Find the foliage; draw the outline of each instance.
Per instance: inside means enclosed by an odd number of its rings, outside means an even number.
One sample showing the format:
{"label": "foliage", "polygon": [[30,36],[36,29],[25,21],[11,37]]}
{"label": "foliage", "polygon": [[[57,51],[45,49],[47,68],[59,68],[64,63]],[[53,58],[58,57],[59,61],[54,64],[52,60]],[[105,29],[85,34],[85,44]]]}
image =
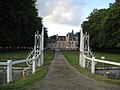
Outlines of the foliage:
{"label": "foliage", "polygon": [[40,31],[41,32],[43,24],[42,26],[42,18],[40,17],[38,17],[38,13],[36,7],[35,0],[0,0],[0,47],[4,48],[4,50],[7,46],[9,48],[7,49],[12,48],[16,49],[18,46],[21,50],[22,47],[33,47],[34,35],[36,31]]}
{"label": "foliage", "polygon": [[56,37],[58,36],[54,35],[49,38],[51,39],[56,39]]}
{"label": "foliage", "polygon": [[110,7],[107,9],[103,9],[97,10],[99,9],[94,9],[93,12],[92,11],[90,15],[87,19],[87,21],[85,21],[82,23],[82,27],[84,31],[84,32],[88,32],[90,36],[90,44],[93,50],[94,49],[99,49],[103,50],[108,49],[120,49],[120,24],[119,26],[120,22],[120,3],[117,2],[113,4],[110,4]]}
{"label": "foliage", "polygon": [[44,27],[44,47],[48,46],[47,45],[48,39],[48,32],[46,27]]}
{"label": "foliage", "polygon": [[117,3],[120,3],[120,0],[116,0]]}

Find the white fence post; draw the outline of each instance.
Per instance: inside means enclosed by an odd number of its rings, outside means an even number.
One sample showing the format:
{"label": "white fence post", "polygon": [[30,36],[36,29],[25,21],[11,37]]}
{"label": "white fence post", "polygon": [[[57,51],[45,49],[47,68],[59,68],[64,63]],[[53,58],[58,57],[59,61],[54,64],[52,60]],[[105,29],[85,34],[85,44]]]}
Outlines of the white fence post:
{"label": "white fence post", "polygon": [[85,68],[86,66],[86,61],[84,57],[84,54],[83,56],[83,66],[81,67]]}
{"label": "white fence post", "polygon": [[[41,35],[39,35],[39,53],[40,55],[41,53]],[[41,65],[41,56],[39,55],[38,58],[38,67],[42,66]]]}
{"label": "white fence post", "polygon": [[85,64],[84,51],[84,41],[83,30],[81,28],[80,35],[80,52],[79,65],[82,65],[80,66],[85,68]]}
{"label": "white fence post", "polygon": [[40,66],[42,66],[41,62],[42,64],[42,55],[41,57],[42,53],[42,36],[41,34],[40,41]]}
{"label": "white fence post", "polygon": [[12,60],[8,60],[7,63],[8,63],[7,68],[7,83],[10,83],[12,80]]}
{"label": "white fence post", "polygon": [[40,41],[40,66],[42,66],[42,36],[41,34]]}
{"label": "white fence post", "polygon": [[35,73],[36,66],[35,63],[35,57],[33,57],[33,61],[32,68],[32,73]]}
{"label": "white fence post", "polygon": [[43,59],[44,53],[44,28],[43,26],[42,31],[41,37],[42,35],[41,40],[41,67],[44,63],[44,57]]}
{"label": "white fence post", "polygon": [[95,73],[95,68],[96,62],[94,61],[95,57],[92,57],[92,62],[91,69],[91,73]]}

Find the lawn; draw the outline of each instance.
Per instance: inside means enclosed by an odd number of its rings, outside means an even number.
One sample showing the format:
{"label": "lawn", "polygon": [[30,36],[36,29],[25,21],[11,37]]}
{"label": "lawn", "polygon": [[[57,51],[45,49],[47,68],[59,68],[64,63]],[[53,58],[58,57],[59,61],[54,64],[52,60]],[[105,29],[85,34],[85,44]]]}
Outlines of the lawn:
{"label": "lawn", "polygon": [[[0,52],[0,61],[4,61],[11,60],[13,61],[18,60],[26,59],[27,55],[29,55],[30,51],[28,50],[23,50],[19,51],[10,51],[4,52]],[[47,60],[53,58],[52,55],[53,57],[53,51],[51,50],[45,50],[44,53],[45,57],[44,55],[45,60]]]}
{"label": "lawn", "polygon": [[[29,55],[30,51],[28,50],[24,50],[20,51],[12,51],[4,52],[0,52],[0,62],[7,62],[7,60],[12,60],[13,61],[26,59],[27,55]],[[53,57],[53,51],[49,51],[51,50],[47,51],[47,49],[44,53],[44,57],[45,63],[46,65],[50,63],[50,61]],[[21,63],[23,64],[12,65],[15,66],[20,67],[20,66],[24,67],[28,65],[25,63]]]}
{"label": "lawn", "polygon": [[[100,75],[92,74],[89,69],[85,69],[80,67],[79,64],[78,60],[79,62],[79,51],[62,51],[62,53],[63,53],[65,57],[71,65],[72,65],[80,72],[86,75],[87,75],[87,76],[99,81],[102,81],[115,84],[120,84],[120,80],[115,80],[104,78],[104,77]],[[100,58],[101,55],[104,55],[106,58],[112,60],[110,61],[115,61],[119,62],[120,58],[119,60],[120,57],[120,54],[105,53],[100,52],[96,52],[96,57],[99,58]],[[111,55],[113,56],[110,56]]]}
{"label": "lawn", "polygon": [[120,53],[112,53],[100,52],[95,52],[95,54],[96,58],[100,59],[102,55],[103,56],[106,58],[106,60],[115,62],[119,62],[120,64]]}
{"label": "lawn", "polygon": [[10,51],[4,52],[0,52],[0,61],[2,61],[13,60],[11,61],[18,60],[25,59],[29,53],[31,51],[27,50],[21,50],[19,51]]}
{"label": "lawn", "polygon": [[[106,61],[107,60],[107,61],[118,62],[120,63],[120,53],[95,52],[94,54],[95,54],[95,56],[97,59],[101,59],[101,56],[104,56]],[[110,67],[110,66],[114,66],[114,65],[109,65],[110,64],[98,63],[96,64],[96,67],[102,67],[102,68]],[[116,67],[116,66],[115,67]]]}
{"label": "lawn", "polygon": [[[24,78],[21,80],[16,81],[9,84],[1,84],[0,86],[0,90],[24,90],[25,87],[29,85],[33,84],[39,81],[44,77],[48,70],[48,66],[53,59],[54,55],[55,52],[53,51],[45,51],[44,54],[44,66],[41,67],[37,69],[36,73]],[[28,54],[29,51],[15,51],[13,52],[4,52],[0,53],[0,60],[1,58],[3,62],[4,61],[11,59],[12,60],[16,60],[25,59]]]}

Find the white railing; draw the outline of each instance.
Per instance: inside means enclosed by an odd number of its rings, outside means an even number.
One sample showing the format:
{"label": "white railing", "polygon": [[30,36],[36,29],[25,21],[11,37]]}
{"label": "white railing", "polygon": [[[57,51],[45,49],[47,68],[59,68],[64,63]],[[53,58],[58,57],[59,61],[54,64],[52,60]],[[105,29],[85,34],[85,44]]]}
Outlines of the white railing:
{"label": "white railing", "polygon": [[29,54],[25,60],[19,60],[15,61],[9,60],[6,62],[0,62],[0,65],[5,66],[7,66],[7,83],[13,82],[12,81],[12,65],[23,63],[25,63],[26,62],[28,66],[31,66],[31,65],[29,65],[28,61],[29,62],[32,61],[32,67],[32,73],[35,73],[36,69],[36,61],[37,59],[37,63],[38,67],[42,66],[44,62],[44,56],[43,58],[44,54],[44,27],[42,27],[42,32],[40,36],[39,31],[37,31],[37,33],[35,35],[34,46],[34,50]]}
{"label": "white railing", "polygon": [[119,66],[120,66],[120,63],[116,62],[109,61],[97,59],[94,58],[96,57],[93,57],[91,58],[84,55],[84,57],[86,60],[90,60],[92,62],[91,65],[91,72],[94,73],[95,73],[95,66],[97,62],[108,64]]}
{"label": "white railing", "polygon": [[36,69],[36,60],[40,59],[39,58],[39,56],[35,57],[29,59],[23,60],[19,60],[15,61],[9,60],[6,62],[0,62],[0,65],[6,65],[7,67],[7,83],[13,82],[12,81],[12,65],[23,63],[27,62],[28,61],[32,61],[32,73],[35,73]]}
{"label": "white railing", "polygon": [[26,59],[28,59],[34,54],[35,50],[33,49],[31,53],[28,55]]}
{"label": "white railing", "polygon": [[[88,34],[83,34],[83,30],[82,29],[80,30],[80,53],[79,53],[79,65],[84,68],[86,68],[86,60],[90,60],[91,61],[91,71],[92,73],[95,73],[95,66],[97,62],[100,62],[100,63],[111,64],[112,65],[120,66],[120,63],[117,63],[118,62],[106,61],[106,60],[95,59],[94,55],[91,52],[89,48],[89,35]],[[90,54],[88,56],[91,55],[92,56],[92,58],[88,57],[85,55],[86,51]],[[85,47],[87,47],[86,49]],[[87,44],[86,44],[87,41]],[[87,49],[87,50],[86,50]]]}
{"label": "white railing", "polygon": [[7,62],[0,62],[0,65],[7,65]]}

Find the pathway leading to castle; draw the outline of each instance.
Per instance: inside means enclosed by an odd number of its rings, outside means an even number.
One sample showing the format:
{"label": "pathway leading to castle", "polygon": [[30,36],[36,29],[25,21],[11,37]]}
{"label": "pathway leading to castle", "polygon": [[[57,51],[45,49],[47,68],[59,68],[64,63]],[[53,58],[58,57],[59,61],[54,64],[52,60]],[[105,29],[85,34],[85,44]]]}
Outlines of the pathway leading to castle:
{"label": "pathway leading to castle", "polygon": [[53,60],[50,65],[49,70],[45,77],[39,82],[31,86],[29,86],[27,90],[120,90],[120,86],[116,85],[113,85],[102,82],[96,81],[80,73],[73,67],[69,64],[65,58],[60,52],[56,52]]}

